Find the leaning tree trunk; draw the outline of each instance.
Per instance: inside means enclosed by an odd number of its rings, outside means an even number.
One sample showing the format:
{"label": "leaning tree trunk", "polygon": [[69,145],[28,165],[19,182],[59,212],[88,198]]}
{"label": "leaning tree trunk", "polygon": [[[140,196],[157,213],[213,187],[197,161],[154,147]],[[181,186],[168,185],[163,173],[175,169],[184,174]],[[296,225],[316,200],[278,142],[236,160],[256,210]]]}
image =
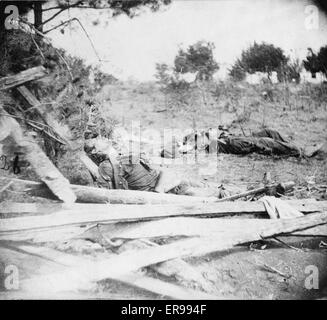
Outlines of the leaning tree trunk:
{"label": "leaning tree trunk", "polygon": [[37,0],[34,4],[34,25],[37,30],[41,32],[43,32],[42,17],[42,2],[38,1]]}
{"label": "leaning tree trunk", "polygon": [[4,58],[6,54],[6,42],[5,44],[6,36],[6,31],[4,23],[5,23],[5,8],[7,4],[6,4],[2,1],[0,1],[0,56],[2,61],[0,63],[0,77],[6,75],[7,72],[6,67],[4,63]]}

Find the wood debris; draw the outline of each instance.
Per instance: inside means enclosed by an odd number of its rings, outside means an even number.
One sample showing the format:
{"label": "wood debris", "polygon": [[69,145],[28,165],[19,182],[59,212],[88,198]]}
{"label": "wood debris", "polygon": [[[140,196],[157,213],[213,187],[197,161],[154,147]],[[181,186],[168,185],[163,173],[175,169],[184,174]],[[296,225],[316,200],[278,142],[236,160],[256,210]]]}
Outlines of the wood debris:
{"label": "wood debris", "polygon": [[[43,298],[62,297],[67,291],[80,297],[80,290],[93,290],[100,281],[109,279],[137,287],[160,296],[178,299],[213,299],[222,298],[209,293],[215,291],[186,259],[234,249],[239,246],[271,238],[298,252],[303,252],[277,237],[284,236],[327,236],[327,201],[297,200],[277,200],[271,197],[261,201],[233,201],[250,196],[253,198],[264,193],[271,195],[284,194],[294,187],[294,182],[272,184],[268,173],[265,186],[219,200],[215,197],[198,197],[129,190],[111,190],[71,184],[50,161],[29,134],[25,133],[15,118],[0,106],[0,142],[10,138],[23,151],[41,182],[1,177],[0,182],[4,183],[0,193],[9,191],[22,192],[29,196],[51,199],[51,203],[31,203],[3,202],[0,209],[0,256],[5,262],[17,261],[30,272],[22,279],[20,291],[12,293],[1,293],[5,298],[12,297],[30,298],[39,296]],[[70,142],[55,130],[58,123],[49,117],[36,97],[23,85],[27,82],[46,76],[45,68],[37,67],[0,79],[0,90],[16,88],[29,106],[28,110],[37,110],[42,123],[26,119],[25,123],[42,132],[52,139],[72,149]],[[55,241],[93,241],[108,254],[98,257],[79,257],[46,247]],[[80,158],[91,174],[95,181],[98,177],[98,167],[81,151]],[[190,289],[159,278],[173,278],[180,283],[194,282],[198,285],[197,289]],[[262,268],[286,278],[291,276],[264,262]],[[34,264],[29,265],[26,255],[37,260],[40,267],[35,270]],[[232,219],[220,219],[228,215],[238,215]],[[321,241],[319,247],[325,249],[326,243]],[[148,276],[152,272],[160,277]]]}

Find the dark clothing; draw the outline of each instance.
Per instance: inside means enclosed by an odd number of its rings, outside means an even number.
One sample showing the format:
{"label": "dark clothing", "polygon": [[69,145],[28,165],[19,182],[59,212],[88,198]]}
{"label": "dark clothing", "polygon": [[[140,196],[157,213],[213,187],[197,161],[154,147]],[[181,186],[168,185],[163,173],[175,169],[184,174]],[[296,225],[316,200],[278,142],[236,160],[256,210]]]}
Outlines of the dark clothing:
{"label": "dark clothing", "polygon": [[278,131],[270,129],[263,129],[263,130],[256,132],[252,133],[252,136],[255,137],[265,137],[270,138],[274,140],[283,142],[288,143],[288,141],[282,137],[280,133]]}
{"label": "dark clothing", "polygon": [[276,131],[268,129],[266,129],[259,132],[255,133],[250,137],[231,137],[233,136],[226,137],[221,140],[218,140],[218,152],[224,153],[239,154],[243,154],[256,153],[268,155],[284,155],[297,157],[301,156],[301,150],[294,145],[288,142]]}
{"label": "dark clothing", "polygon": [[128,188],[132,190],[153,191],[155,188],[157,182],[158,174],[155,170],[150,169],[146,168],[140,161],[140,163],[131,165],[125,165],[123,171],[124,172],[123,176],[125,180],[126,180],[128,184]]}
{"label": "dark clothing", "polygon": [[99,186],[105,188],[126,189],[148,191],[153,191],[157,183],[158,175],[159,175],[157,171],[150,168],[146,162],[142,159],[133,157],[121,157],[117,165],[112,165],[109,159],[104,161],[99,165],[99,173],[100,177],[98,181]]}

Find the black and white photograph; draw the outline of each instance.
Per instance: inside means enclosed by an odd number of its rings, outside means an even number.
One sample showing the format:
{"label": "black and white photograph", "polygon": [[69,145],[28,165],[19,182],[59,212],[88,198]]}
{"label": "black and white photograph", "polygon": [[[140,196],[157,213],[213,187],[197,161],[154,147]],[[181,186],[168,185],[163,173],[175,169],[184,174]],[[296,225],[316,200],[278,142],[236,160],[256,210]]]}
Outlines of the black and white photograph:
{"label": "black and white photograph", "polygon": [[202,319],[215,309],[208,302],[226,300],[327,300],[327,0],[92,0],[0,1],[0,300],[102,300],[121,303],[110,309],[122,318],[176,318],[183,316]]}

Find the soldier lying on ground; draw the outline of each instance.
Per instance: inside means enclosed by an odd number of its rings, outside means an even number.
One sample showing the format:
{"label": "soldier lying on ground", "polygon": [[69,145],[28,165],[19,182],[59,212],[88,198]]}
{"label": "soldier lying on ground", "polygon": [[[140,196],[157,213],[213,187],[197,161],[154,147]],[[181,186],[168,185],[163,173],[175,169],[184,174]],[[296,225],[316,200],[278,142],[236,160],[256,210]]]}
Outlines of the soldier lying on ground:
{"label": "soldier lying on ground", "polygon": [[252,135],[247,137],[243,136],[234,136],[225,131],[221,133],[218,139],[212,139],[206,147],[207,152],[211,152],[245,155],[251,153],[255,153],[267,155],[287,156],[294,157],[309,157],[318,156],[320,158],[326,157],[326,145],[322,145],[305,150],[298,147],[286,139],[277,131],[270,129],[264,129],[260,131],[252,133]]}
{"label": "soldier lying on ground", "polygon": [[87,141],[85,150],[98,165],[99,179],[95,182],[99,187],[111,189],[124,189],[180,194],[198,196],[215,196],[219,198],[229,195],[226,190],[215,185],[208,185],[204,186],[203,184],[178,177],[174,171],[164,170],[157,170],[151,167],[145,156],[128,153],[121,150],[119,151],[106,139],[92,139]]}
{"label": "soldier lying on ground", "polygon": [[257,132],[253,132],[251,136],[234,136],[229,133],[227,128],[219,126],[217,130],[210,129],[206,131],[199,132],[195,131],[191,134],[184,137],[183,145],[187,145],[187,152],[195,150],[203,150],[207,153],[224,153],[244,155],[251,153],[256,153],[268,155],[295,157],[314,157],[318,159],[325,159],[327,155],[327,142],[316,146],[301,148],[298,147],[283,137],[278,131],[267,128]]}
{"label": "soldier lying on ground", "polygon": [[302,150],[282,137],[277,131],[269,129],[265,129],[258,132],[254,133],[250,137],[238,136],[234,136],[224,133],[217,140],[217,144],[218,152],[222,153],[241,154],[245,155],[251,153],[256,153],[268,155],[280,155],[299,157],[304,154]]}

